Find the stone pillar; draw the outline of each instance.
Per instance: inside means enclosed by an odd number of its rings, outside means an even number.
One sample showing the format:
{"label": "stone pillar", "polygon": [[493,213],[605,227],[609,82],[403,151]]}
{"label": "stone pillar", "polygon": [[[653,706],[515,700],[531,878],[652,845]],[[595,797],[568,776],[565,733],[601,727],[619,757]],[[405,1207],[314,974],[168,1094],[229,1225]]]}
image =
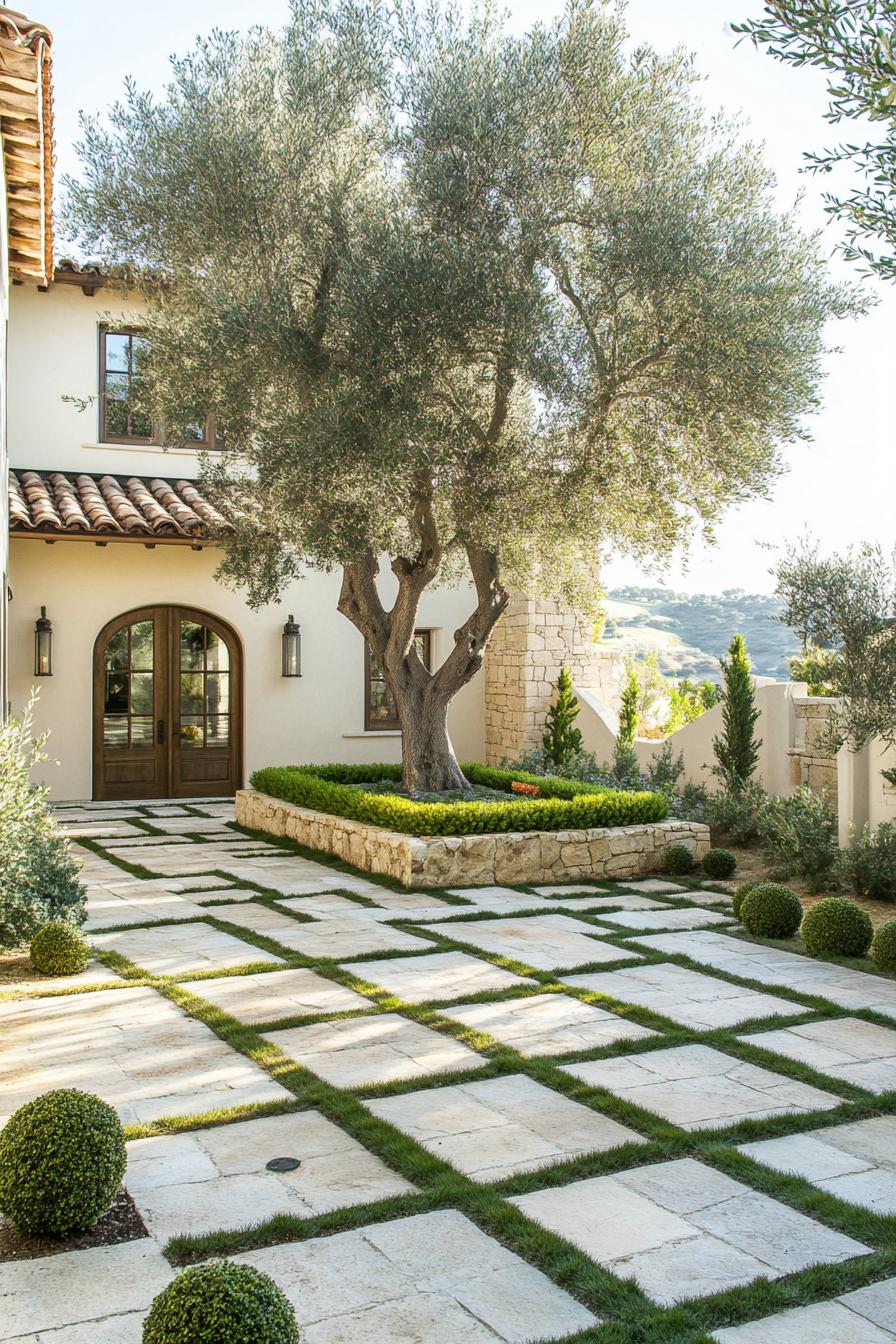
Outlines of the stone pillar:
{"label": "stone pillar", "polygon": [[794,787],[805,786],[816,792],[826,791],[831,806],[837,808],[838,782],[838,769],[837,758],[825,752],[818,740],[826,729],[834,701],[823,697],[794,697],[792,702],[794,714],[794,740],[789,752],[791,759],[791,781]]}
{"label": "stone pillar", "polygon": [[594,620],[555,601],[513,596],[491,638],[486,655],[485,722],[486,761],[491,764],[518,759],[526,751],[540,747],[545,718],[561,666],[567,667],[575,684],[589,688],[599,682],[600,651],[594,641]]}

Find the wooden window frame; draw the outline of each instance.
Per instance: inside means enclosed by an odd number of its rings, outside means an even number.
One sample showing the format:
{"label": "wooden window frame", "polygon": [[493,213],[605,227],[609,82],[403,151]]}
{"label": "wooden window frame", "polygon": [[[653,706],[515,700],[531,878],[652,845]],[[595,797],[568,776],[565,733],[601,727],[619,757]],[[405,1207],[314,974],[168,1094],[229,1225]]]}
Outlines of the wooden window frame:
{"label": "wooden window frame", "polygon": [[[393,731],[400,731],[400,724],[397,718],[391,719],[371,719],[371,653],[369,645],[365,640],[364,655],[364,732]],[[432,671],[433,630],[429,628],[419,628],[414,631],[415,639],[422,635],[424,642],[424,663],[428,670]]]}
{"label": "wooden window frame", "polygon": [[[140,336],[144,334],[141,328],[127,325],[99,324],[98,364],[99,408],[98,442],[123,445],[162,446],[162,436],[157,425],[153,425],[153,433],[149,436],[128,435],[120,436],[108,433],[106,427],[106,393],[107,357],[106,344],[108,335]],[[203,438],[194,440],[187,444],[174,446],[185,448],[195,448],[197,452],[212,451],[221,446],[217,441],[214,415],[206,418]]]}

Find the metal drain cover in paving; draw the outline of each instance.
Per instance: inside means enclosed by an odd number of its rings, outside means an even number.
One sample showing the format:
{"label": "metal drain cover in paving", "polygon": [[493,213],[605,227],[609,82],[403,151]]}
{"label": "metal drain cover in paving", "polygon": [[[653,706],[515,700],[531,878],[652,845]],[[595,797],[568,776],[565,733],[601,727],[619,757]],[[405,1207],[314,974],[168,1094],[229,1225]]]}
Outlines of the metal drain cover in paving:
{"label": "metal drain cover in paving", "polygon": [[293,1171],[299,1168],[301,1164],[300,1160],[292,1157],[280,1157],[270,1160],[266,1165],[266,1169],[275,1172],[288,1172]]}

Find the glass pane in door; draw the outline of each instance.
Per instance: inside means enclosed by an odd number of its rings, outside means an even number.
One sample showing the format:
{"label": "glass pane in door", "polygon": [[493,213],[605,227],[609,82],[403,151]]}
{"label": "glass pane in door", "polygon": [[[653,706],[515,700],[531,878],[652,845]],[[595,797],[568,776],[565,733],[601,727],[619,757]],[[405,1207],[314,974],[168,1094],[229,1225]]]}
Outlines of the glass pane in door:
{"label": "glass pane in door", "polygon": [[226,644],[217,633],[208,627],[194,621],[182,620],[180,624],[180,660],[179,741],[183,749],[227,748],[229,743],[230,684],[229,655]]}
{"label": "glass pane in door", "polygon": [[107,643],[104,655],[103,743],[106,748],[115,749],[151,745],[153,741],[154,693],[154,621],[146,620],[134,623],[119,630]]}

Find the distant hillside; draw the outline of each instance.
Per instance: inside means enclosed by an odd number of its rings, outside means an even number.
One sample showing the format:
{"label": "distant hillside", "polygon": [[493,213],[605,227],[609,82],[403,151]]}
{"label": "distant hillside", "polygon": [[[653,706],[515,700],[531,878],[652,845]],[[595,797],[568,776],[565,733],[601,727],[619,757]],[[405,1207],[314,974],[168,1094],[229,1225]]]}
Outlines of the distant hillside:
{"label": "distant hillside", "polygon": [[607,626],[602,645],[634,653],[656,650],[661,670],[668,676],[718,678],[718,661],[735,633],[744,634],[755,673],[784,679],[788,674],[787,658],[799,650],[792,632],[774,618],[780,608],[776,598],[731,589],[719,594],[685,594],[662,588],[621,587],[608,592],[606,600]]}

